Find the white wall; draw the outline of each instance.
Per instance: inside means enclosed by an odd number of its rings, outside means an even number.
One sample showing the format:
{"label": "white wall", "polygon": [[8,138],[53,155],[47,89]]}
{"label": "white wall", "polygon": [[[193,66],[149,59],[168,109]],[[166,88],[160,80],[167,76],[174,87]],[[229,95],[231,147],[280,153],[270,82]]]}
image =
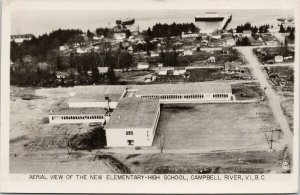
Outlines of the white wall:
{"label": "white wall", "polygon": [[[149,128],[149,129],[144,128],[134,129],[129,129],[123,128],[125,129],[107,129],[105,130],[106,132],[107,146],[110,147],[116,147],[129,146],[127,140],[134,140],[134,145],[132,145],[133,147],[138,146],[150,146],[152,145],[153,137],[153,129]],[[126,135],[126,131],[133,131],[133,135]],[[148,131],[148,135],[147,137],[147,133]]]}
{"label": "white wall", "polygon": [[[105,121],[105,117],[103,114],[101,118],[95,119],[64,119],[61,117],[66,116],[72,116],[70,115],[50,115],[49,118],[49,123],[52,124],[58,124],[73,123],[71,124],[78,123],[102,123],[102,125]],[[75,116],[80,116],[78,115],[72,115]],[[91,115],[85,115],[88,116],[93,116]],[[98,115],[92,115],[95,116],[100,116]],[[81,116],[83,116],[82,114]]]}

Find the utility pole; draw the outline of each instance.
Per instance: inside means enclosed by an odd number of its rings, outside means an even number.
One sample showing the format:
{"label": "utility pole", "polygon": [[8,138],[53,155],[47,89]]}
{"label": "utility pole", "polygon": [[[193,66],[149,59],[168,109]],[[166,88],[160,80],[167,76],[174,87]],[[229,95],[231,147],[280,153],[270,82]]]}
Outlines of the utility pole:
{"label": "utility pole", "polygon": [[273,148],[273,142],[278,140],[274,140],[273,137],[273,133],[277,131],[280,132],[281,132],[281,129],[273,129],[275,130],[270,130],[271,134],[270,140],[268,137],[266,133],[265,132],[265,137],[266,137],[268,145],[269,145],[271,151]]}

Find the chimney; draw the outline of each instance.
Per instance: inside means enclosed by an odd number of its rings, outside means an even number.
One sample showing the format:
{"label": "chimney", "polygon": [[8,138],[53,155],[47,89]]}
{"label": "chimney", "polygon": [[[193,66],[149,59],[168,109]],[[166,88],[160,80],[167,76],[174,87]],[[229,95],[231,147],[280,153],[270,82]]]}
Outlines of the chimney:
{"label": "chimney", "polygon": [[108,96],[105,96],[105,98],[107,105],[107,110],[110,111],[109,98]]}

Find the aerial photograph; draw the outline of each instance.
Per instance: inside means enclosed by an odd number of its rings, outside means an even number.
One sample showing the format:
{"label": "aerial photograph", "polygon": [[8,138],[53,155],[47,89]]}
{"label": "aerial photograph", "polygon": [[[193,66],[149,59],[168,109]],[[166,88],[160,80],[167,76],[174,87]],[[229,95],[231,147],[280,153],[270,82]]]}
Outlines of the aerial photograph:
{"label": "aerial photograph", "polygon": [[192,9],[98,10],[92,10],[55,10],[21,9],[13,10],[11,15],[10,54],[10,92],[9,171],[15,174],[208,174],[289,174],[293,172],[295,27],[294,10],[266,9]]}

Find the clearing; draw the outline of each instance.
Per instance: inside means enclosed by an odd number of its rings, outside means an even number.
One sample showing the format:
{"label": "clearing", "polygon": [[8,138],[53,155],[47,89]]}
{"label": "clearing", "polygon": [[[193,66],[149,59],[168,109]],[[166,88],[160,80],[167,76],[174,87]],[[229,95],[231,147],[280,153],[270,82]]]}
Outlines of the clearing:
{"label": "clearing", "polygon": [[[199,151],[227,150],[236,149],[259,149],[266,150],[269,146],[266,140],[266,135],[270,136],[270,130],[278,129],[278,125],[266,103],[256,102],[258,103],[249,103],[237,104],[233,103],[227,104],[223,103],[211,104],[199,104],[163,105],[159,122],[156,132],[153,145],[159,147],[161,139],[165,139],[164,145],[164,149],[199,149]],[[280,134],[276,134],[275,139],[280,139]]]}

